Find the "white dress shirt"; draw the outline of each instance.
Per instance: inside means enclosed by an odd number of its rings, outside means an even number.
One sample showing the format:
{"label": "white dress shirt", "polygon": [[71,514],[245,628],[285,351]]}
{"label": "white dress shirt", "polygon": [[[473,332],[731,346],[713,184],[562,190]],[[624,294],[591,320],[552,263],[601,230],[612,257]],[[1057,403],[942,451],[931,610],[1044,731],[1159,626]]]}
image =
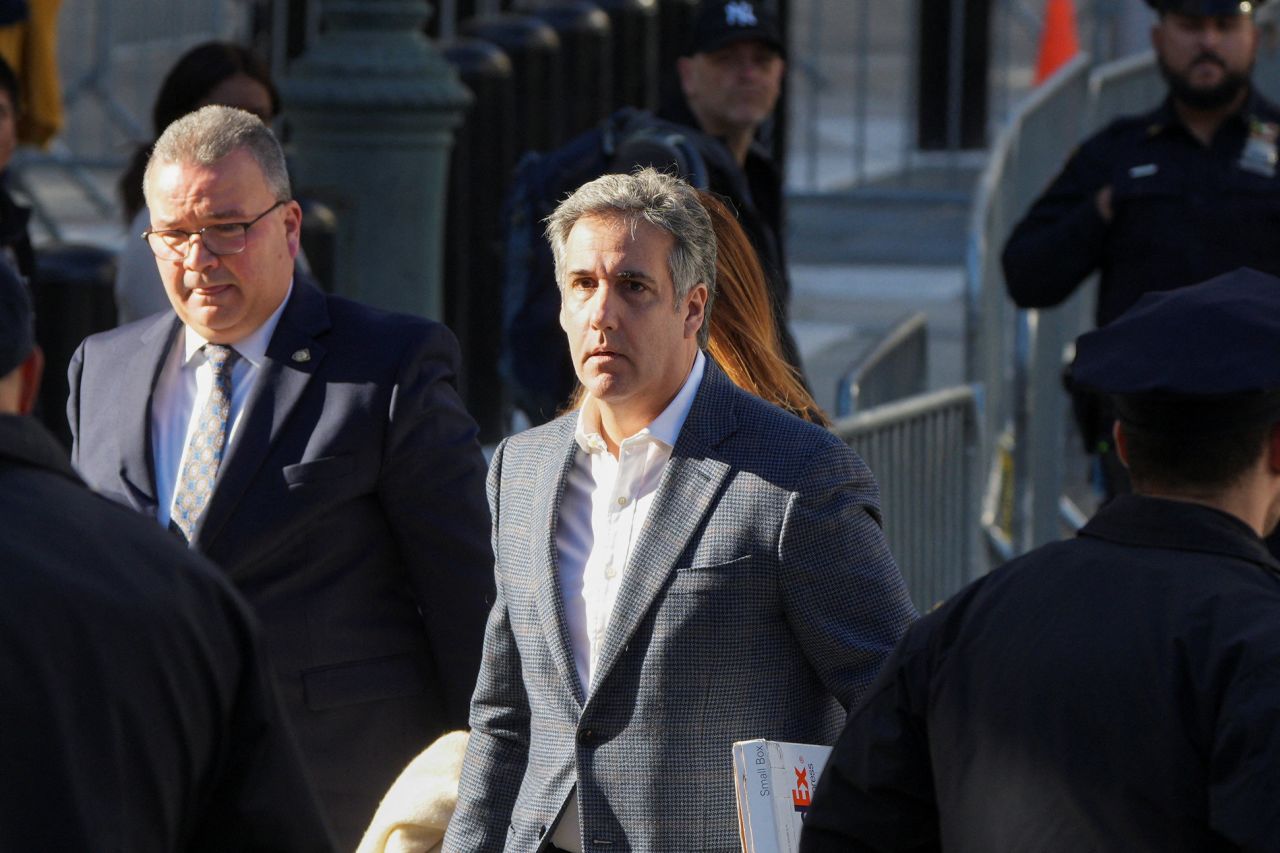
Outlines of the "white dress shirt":
{"label": "white dress shirt", "polygon": [[[213,372],[201,348],[208,342],[189,327],[184,327],[163,366],[153,394],[151,410],[151,429],[157,503],[156,515],[162,525],[168,526],[178,479],[184,463],[191,433],[195,428],[213,386]],[[273,314],[256,330],[232,346],[238,355],[232,367],[232,396],[226,450],[231,448],[248,398],[260,372],[268,344],[292,292],[292,282],[284,299]]]}
{"label": "white dress shirt", "polygon": [[[589,695],[599,653],[617,596],[667,462],[693,403],[704,372],[706,358],[699,350],[687,378],[670,405],[648,426],[619,443],[617,459],[608,450],[597,423],[588,423],[592,402],[589,397],[580,411],[575,436],[578,447],[560,506],[556,540],[565,617],[577,671],[585,692]],[[568,851],[580,851],[576,789],[556,826],[551,843]]]}

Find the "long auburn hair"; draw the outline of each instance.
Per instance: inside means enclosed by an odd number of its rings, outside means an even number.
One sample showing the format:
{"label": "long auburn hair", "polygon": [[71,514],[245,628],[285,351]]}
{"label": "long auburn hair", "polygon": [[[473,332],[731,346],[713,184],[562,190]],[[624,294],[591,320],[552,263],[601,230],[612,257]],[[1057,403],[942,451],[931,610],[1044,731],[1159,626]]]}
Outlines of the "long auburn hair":
{"label": "long auburn hair", "polygon": [[757,253],[732,210],[715,194],[700,190],[698,197],[711,218],[717,241],[716,297],[710,319],[711,324],[708,351],[736,385],[804,419],[826,427],[828,420],[805,387],[796,369],[784,358],[770,302],[771,297]]}
{"label": "long auburn hair", "polygon": [[[707,351],[737,386],[806,420],[823,426],[830,422],[809,393],[795,368],[784,358],[770,302],[771,297],[757,253],[732,210],[715,194],[698,189],[699,200],[710,216],[716,238],[716,283],[714,304],[710,314],[710,336]],[[581,407],[587,392],[580,384],[566,406],[566,411]]]}

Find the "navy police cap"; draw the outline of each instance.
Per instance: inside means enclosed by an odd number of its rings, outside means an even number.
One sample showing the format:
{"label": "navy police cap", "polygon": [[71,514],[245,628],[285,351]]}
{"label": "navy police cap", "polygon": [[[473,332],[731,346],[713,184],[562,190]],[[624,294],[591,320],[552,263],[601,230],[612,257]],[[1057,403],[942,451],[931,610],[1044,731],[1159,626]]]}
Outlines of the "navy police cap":
{"label": "navy police cap", "polygon": [[1248,15],[1267,0],[1146,0],[1147,4],[1160,13],[1177,13],[1194,16],[1213,17]]}
{"label": "navy police cap", "polygon": [[1174,290],[1146,294],[1116,321],[1078,338],[1072,374],[1076,385],[1103,393],[1156,400],[1177,400],[1258,396],[1279,397],[1265,392],[1280,391],[1280,278],[1243,267],[1203,283]]}
{"label": "navy police cap", "polygon": [[26,284],[11,267],[9,263],[0,258],[0,377],[6,376],[27,358],[34,346],[34,315],[31,301]]}

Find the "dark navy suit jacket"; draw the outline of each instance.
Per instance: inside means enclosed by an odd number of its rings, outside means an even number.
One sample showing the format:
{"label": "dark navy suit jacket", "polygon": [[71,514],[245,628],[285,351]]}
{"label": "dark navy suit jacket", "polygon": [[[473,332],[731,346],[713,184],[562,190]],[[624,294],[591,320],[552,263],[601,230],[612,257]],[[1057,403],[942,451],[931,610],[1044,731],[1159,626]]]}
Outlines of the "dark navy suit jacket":
{"label": "dark navy suit jacket", "polygon": [[[493,597],[483,459],[473,423],[454,390],[457,344],[446,327],[421,318],[394,315],[325,293],[298,279],[267,349],[266,360],[222,465],[211,501],[193,533],[192,546],[220,565],[251,603],[264,624],[281,691],[317,787],[342,844],[353,848],[386,788],[410,759],[444,730],[463,727],[479,662],[484,621]],[[156,512],[150,405],[155,381],[181,327],[175,315],[153,317],[86,339],[70,363],[68,414],[74,439],[73,463],[92,488],[145,514]]]}

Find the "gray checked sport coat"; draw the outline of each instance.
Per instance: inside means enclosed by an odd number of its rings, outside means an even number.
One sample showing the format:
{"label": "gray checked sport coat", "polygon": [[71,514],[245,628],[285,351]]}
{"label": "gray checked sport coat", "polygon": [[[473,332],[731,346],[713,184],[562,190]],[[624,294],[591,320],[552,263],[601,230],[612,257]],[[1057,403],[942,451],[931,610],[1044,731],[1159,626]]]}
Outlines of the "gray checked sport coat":
{"label": "gray checked sport coat", "polygon": [[880,528],[877,485],[862,460],[830,433],[739,390],[709,358],[704,378],[665,471],[622,583],[590,686],[580,684],[565,623],[555,544],[559,503],[575,456],[576,412],[504,441],[493,458],[488,479],[498,595],[487,626],[482,667],[472,705],[472,730],[456,811],[444,844],[448,851],[538,850],[577,784],[584,851],[737,851],[731,748],[733,741],[758,737],[833,744],[851,707],[865,690],[915,613]]}

